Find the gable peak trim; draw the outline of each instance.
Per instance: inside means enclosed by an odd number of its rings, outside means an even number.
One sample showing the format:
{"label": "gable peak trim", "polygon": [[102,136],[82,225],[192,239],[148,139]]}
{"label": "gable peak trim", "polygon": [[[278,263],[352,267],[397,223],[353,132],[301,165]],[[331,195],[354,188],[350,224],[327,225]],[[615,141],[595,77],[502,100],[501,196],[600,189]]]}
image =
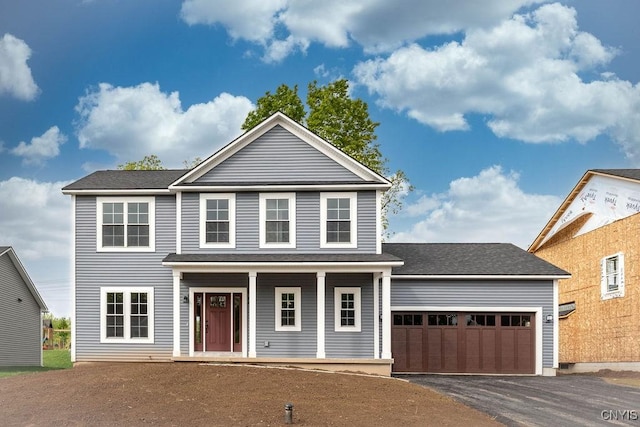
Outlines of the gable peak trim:
{"label": "gable peak trim", "polygon": [[279,125],[308,144],[364,180],[369,182],[374,181],[388,188],[392,185],[389,180],[365,166],[297,122],[278,111],[253,128],[247,131],[202,162],[196,167],[171,184],[168,188],[173,189],[184,184],[192,183],[224,161],[272,129]]}

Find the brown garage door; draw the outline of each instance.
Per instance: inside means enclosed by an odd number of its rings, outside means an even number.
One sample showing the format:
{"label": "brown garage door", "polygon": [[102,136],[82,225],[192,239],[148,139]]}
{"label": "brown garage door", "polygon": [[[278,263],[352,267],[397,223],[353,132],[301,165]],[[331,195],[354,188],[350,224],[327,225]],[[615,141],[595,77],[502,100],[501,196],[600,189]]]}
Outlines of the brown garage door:
{"label": "brown garage door", "polygon": [[392,350],[394,361],[393,372],[466,373],[508,373],[531,374],[535,372],[535,322],[533,313],[498,313],[431,312],[427,313],[393,313]]}

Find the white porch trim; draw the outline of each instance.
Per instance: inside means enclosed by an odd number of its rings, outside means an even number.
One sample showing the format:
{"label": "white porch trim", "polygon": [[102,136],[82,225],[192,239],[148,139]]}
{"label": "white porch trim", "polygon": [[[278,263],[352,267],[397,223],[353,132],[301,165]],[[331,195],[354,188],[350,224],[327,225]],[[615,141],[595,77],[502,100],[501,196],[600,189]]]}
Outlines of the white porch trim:
{"label": "white porch trim", "polygon": [[257,271],[251,271],[248,273],[249,281],[249,293],[248,297],[249,315],[249,344],[248,357],[256,358],[256,342],[257,322],[256,318],[257,314]]}
{"label": "white porch trim", "polygon": [[373,294],[374,308],[373,312],[374,320],[374,359],[380,359],[380,294],[380,286],[381,274],[373,274],[373,288],[374,296]]}
{"label": "white porch trim", "polygon": [[391,273],[390,269],[383,272],[382,277],[382,352],[381,359],[392,359],[391,346]]}
{"label": "white porch trim", "polygon": [[175,357],[180,356],[181,351],[180,346],[180,283],[182,276],[181,272],[173,270],[173,275],[173,356]]}
{"label": "white porch trim", "polygon": [[325,292],[326,272],[316,272],[317,282],[317,350],[316,357],[323,360],[326,356],[325,349],[325,331],[326,327],[325,322]]}

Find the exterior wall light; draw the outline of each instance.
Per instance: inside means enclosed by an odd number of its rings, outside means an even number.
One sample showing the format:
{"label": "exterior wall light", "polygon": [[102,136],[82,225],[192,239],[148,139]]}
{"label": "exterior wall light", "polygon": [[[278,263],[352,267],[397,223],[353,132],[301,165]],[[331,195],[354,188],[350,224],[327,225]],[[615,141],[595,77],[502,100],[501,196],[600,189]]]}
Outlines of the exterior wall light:
{"label": "exterior wall light", "polygon": [[553,315],[551,314],[547,314],[546,317],[546,321],[547,323],[551,323],[553,320]]}
{"label": "exterior wall light", "polygon": [[183,298],[183,303],[188,304],[189,302],[189,298],[186,294]]}

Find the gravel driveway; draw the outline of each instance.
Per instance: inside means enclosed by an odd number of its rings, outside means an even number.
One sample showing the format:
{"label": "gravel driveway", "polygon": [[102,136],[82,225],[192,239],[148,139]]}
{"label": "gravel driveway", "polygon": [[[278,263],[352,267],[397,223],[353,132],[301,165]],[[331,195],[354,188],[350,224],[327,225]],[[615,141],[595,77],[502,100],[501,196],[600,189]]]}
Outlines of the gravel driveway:
{"label": "gravel driveway", "polygon": [[452,397],[460,402],[486,413],[508,426],[579,426],[628,425],[640,426],[640,388],[610,384],[598,377],[573,375],[552,377],[504,376],[455,376],[433,375],[405,375],[400,377],[417,384],[429,387]]}

